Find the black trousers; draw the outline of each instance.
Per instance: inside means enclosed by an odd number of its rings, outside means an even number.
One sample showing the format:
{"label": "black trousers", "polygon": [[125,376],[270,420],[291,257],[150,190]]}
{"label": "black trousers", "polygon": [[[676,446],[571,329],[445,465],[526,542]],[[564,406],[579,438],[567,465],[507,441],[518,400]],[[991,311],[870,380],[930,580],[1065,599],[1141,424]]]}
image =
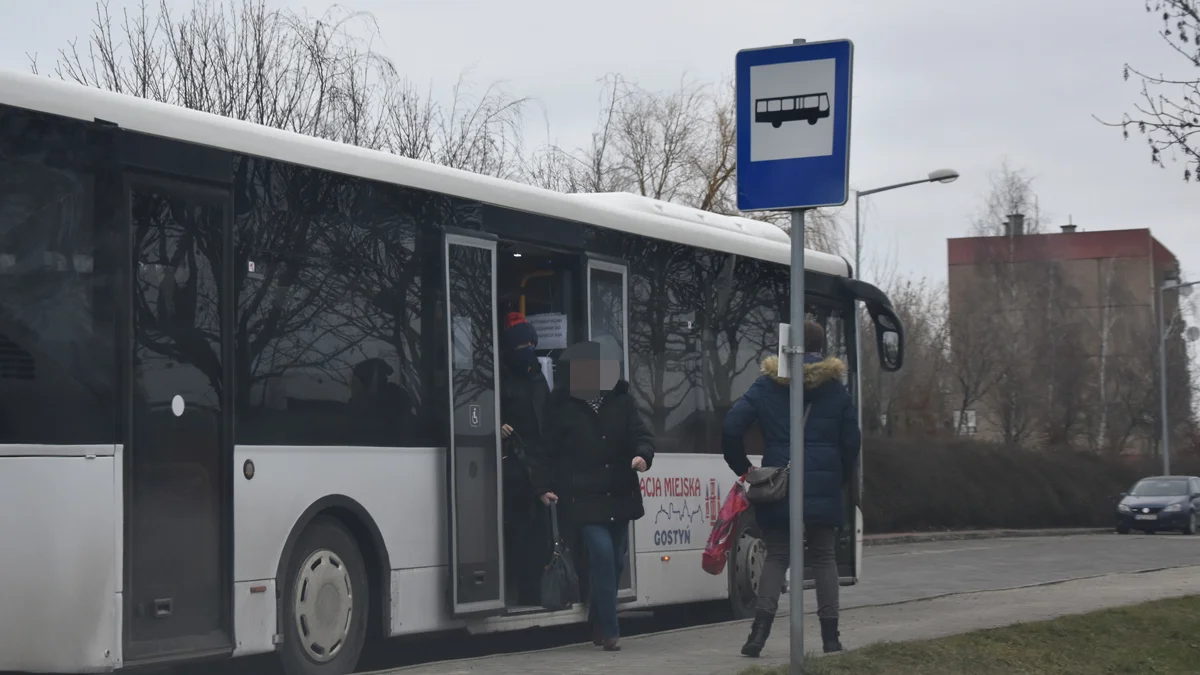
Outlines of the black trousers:
{"label": "black trousers", "polygon": [[510,463],[506,461],[504,487],[505,559],[506,577],[515,582],[518,605],[536,606],[540,604],[540,582],[544,567],[549,560],[551,549],[548,509],[536,498],[532,496],[532,487]]}

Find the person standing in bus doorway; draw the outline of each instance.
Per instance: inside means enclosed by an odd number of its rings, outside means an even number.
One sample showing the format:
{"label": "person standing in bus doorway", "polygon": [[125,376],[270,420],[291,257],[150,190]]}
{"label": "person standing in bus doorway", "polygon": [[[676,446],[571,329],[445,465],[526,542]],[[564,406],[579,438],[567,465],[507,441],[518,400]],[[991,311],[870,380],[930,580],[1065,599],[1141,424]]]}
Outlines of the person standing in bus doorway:
{"label": "person standing in bus doorway", "polygon": [[536,355],[538,333],[522,314],[514,312],[507,315],[504,330],[500,335],[501,357],[501,433],[504,445],[503,474],[507,568],[515,578],[518,604],[526,606],[540,605],[539,592],[540,574],[549,557],[549,531],[545,514],[537,505],[537,495],[530,479],[531,459],[544,453],[544,433],[550,389]]}
{"label": "person standing in bus doorway", "polygon": [[[825,331],[819,324],[809,321],[804,324],[804,395],[807,412],[804,435],[804,527],[814,575],[823,648],[826,653],[842,650],[838,628],[839,604],[839,580],[835,552],[839,531],[844,525],[843,489],[847,487],[860,450],[861,436],[854,402],[842,380],[847,370],[844,362],[835,357],[824,357]],[[744,437],[752,424],[757,421],[764,441],[763,466],[782,467],[790,462],[790,380],[778,375],[778,359],[773,356],[762,360],[760,377],[731,408],[724,421],[722,445],[726,463],[740,477],[752,467],[744,447]],[[790,562],[789,502],[785,500],[756,506],[754,511],[767,551],[759,585],[755,618],[741,654],[757,658],[769,635]],[[803,587],[798,577],[792,577],[797,593]],[[789,482],[802,478],[792,475]]]}
{"label": "person standing in bus doorway", "polygon": [[547,447],[553,454],[535,471],[534,485],[544,504],[558,503],[562,520],[577,528],[586,552],[589,587],[589,613],[594,643],[608,651],[618,651],[617,591],[627,553],[630,522],[644,517],[644,510],[638,473],[648,471],[653,462],[655,448],[653,436],[639,413],[628,382],[620,378],[621,358],[617,346],[591,341],[574,344],[560,355],[557,371],[565,382],[561,387],[557,377],[551,405]]}

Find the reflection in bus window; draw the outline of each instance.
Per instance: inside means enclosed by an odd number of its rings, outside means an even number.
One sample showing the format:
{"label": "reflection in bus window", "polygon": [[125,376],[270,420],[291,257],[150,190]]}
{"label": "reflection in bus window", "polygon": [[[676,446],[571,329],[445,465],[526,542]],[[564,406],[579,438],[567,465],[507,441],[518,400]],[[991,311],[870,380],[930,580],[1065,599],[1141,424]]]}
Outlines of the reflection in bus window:
{"label": "reflection in bus window", "polygon": [[436,306],[424,301],[422,247],[433,241],[440,247],[439,234],[421,235],[415,215],[453,224],[458,216],[452,200],[313,169],[244,156],[238,160],[235,212],[237,327],[236,341],[237,437],[239,444],[404,447],[429,445],[438,429],[432,414],[442,402],[423,401],[436,357],[423,355],[430,318],[421,319]]}
{"label": "reflection in bus window", "polygon": [[611,347],[614,354],[620,355],[621,363],[621,378],[628,379],[628,366],[624,363],[625,341],[624,334],[625,308],[624,277],[620,273],[594,267],[590,272],[590,324],[592,328],[592,340]]}
{"label": "reflection in bus window", "polygon": [[93,214],[93,183],[91,149],[85,124],[5,107],[0,109],[0,444],[92,444],[115,442],[116,377],[113,308],[116,267],[113,255],[98,243],[109,238]]}

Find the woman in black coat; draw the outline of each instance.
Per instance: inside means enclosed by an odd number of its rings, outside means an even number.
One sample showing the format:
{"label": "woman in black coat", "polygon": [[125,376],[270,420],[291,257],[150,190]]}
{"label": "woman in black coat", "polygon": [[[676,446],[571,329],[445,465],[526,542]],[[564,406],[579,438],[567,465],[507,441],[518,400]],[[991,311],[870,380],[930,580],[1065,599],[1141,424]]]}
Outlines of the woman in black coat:
{"label": "woman in black coat", "polygon": [[603,354],[599,342],[582,342],[567,349],[558,359],[556,383],[548,414],[546,457],[534,467],[533,479],[535,491],[546,505],[557,501],[562,519],[579,529],[587,553],[590,586],[589,617],[592,623],[594,643],[608,651],[618,651],[617,589],[628,547],[629,523],[644,516],[638,473],[647,471],[653,463],[654,439],[639,413],[627,381],[619,379],[620,361],[611,354]]}
{"label": "woman in black coat", "polygon": [[550,556],[548,522],[529,481],[529,457],[535,457],[543,453],[546,412],[550,391],[536,354],[538,334],[520,313],[510,313],[506,319],[506,328],[500,335],[501,357],[501,433],[504,440],[503,472],[506,575],[516,579],[517,600],[520,605],[535,606],[539,604],[539,585],[542,571]]}

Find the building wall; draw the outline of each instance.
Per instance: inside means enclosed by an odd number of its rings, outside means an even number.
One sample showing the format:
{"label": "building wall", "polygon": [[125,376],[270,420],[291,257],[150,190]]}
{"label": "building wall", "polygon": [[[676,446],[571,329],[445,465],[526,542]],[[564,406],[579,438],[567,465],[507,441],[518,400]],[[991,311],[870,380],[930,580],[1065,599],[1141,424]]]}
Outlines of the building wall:
{"label": "building wall", "polygon": [[[1049,317],[1064,317],[1077,328],[1078,349],[1087,355],[1079,375],[1096,395],[1102,381],[1108,403],[1130,397],[1131,376],[1121,379],[1116,373],[1135,373],[1157,381],[1157,314],[1154,280],[1176,265],[1175,257],[1144,229],[1077,233],[950,239],[947,247],[950,320],[960,322],[987,313],[1006,312],[1003,320],[981,318],[978,325],[994,327],[998,334],[1007,330],[1015,335],[995,335],[996,339],[1018,341],[1003,345],[1003,352],[1037,359],[1035,377],[1063,364],[1045,354],[1033,355],[1033,344],[1020,348],[1019,341],[1035,342],[1046,338],[1024,337],[1046,327]],[[995,399],[999,390],[973,403],[976,438],[1002,441],[1003,434]],[[1168,293],[1164,299],[1168,318],[1176,315],[1176,294]],[[1125,446],[1128,451],[1144,451],[1153,445],[1142,438]],[[952,394],[952,401],[962,401],[961,388]],[[1045,441],[1044,434],[1033,434],[1030,441]],[[1150,383],[1139,381],[1142,392]],[[1048,388],[1053,378],[1045,377]]]}

